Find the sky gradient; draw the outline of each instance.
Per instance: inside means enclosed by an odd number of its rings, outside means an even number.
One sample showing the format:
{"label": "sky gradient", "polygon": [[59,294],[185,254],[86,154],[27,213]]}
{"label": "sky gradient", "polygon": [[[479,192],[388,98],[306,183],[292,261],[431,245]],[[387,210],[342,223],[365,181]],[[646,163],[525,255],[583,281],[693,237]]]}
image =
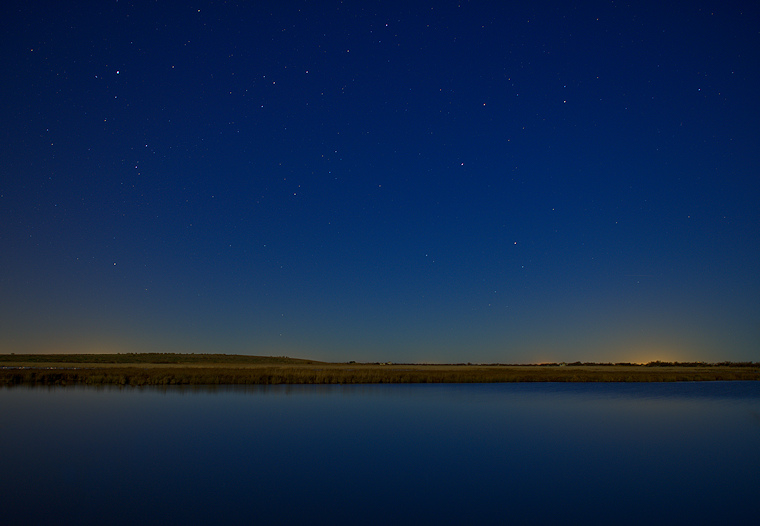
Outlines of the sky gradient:
{"label": "sky gradient", "polygon": [[705,360],[760,361],[760,9],[755,2],[685,2],[671,7],[658,2],[182,2],[6,2],[0,24],[0,96],[0,352],[208,352],[280,355],[338,361],[487,362]]}

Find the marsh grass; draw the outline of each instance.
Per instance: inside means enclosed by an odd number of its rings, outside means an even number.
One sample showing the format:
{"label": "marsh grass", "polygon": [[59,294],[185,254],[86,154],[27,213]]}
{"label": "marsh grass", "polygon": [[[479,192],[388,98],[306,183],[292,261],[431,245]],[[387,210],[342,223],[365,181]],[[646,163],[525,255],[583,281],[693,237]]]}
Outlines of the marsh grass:
{"label": "marsh grass", "polygon": [[[609,365],[590,364],[562,366],[558,365],[426,365],[332,364],[281,357],[274,358],[227,355],[0,355],[0,385],[111,385],[134,386],[201,385],[338,384],[544,382],[655,382],[741,380],[760,380],[760,364],[685,365]],[[114,356],[137,358],[130,362],[121,358],[110,361],[101,358],[113,359]],[[37,360],[27,360],[31,356]]]}
{"label": "marsh grass", "polygon": [[222,364],[247,365],[276,364],[292,364],[303,365],[324,363],[319,361],[285,357],[243,355],[178,353],[118,353],[116,354],[0,354],[0,364],[16,363],[31,364],[170,364],[196,364],[200,365],[209,364],[218,365]]}

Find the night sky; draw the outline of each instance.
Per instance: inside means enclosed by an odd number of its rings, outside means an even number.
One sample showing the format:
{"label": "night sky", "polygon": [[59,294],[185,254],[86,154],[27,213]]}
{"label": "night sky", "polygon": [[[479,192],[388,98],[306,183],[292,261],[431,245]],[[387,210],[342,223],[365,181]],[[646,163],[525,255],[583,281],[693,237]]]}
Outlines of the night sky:
{"label": "night sky", "polygon": [[472,362],[760,360],[760,8],[756,2],[486,2],[416,1],[122,2],[5,2],[0,19],[0,352],[201,352],[281,355],[337,361]]}

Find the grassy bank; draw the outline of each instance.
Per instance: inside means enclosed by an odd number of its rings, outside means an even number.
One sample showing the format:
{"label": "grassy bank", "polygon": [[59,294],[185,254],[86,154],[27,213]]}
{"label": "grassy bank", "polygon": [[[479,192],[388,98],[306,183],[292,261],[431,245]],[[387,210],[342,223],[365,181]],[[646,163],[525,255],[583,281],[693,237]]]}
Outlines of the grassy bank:
{"label": "grassy bank", "polygon": [[45,364],[140,364],[213,365],[259,365],[266,364],[289,365],[306,365],[323,363],[318,361],[278,356],[265,356],[210,354],[152,353],[121,353],[117,354],[0,354],[0,366],[8,364],[38,365]]}
{"label": "grassy bank", "polygon": [[335,364],[281,357],[263,357],[228,355],[126,354],[122,355],[0,355],[0,385],[120,385],[124,386],[314,384],[423,383],[554,382],[652,382],[742,380],[760,380],[760,364],[679,364],[615,365],[609,364],[529,365],[429,365]]}

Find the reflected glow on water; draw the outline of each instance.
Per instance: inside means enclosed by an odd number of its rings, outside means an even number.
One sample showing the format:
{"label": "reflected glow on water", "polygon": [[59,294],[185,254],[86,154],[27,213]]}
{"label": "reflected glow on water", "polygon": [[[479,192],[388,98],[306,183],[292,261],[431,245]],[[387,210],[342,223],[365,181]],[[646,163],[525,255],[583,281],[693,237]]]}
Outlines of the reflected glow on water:
{"label": "reflected glow on water", "polygon": [[750,520],[760,486],[760,382],[715,382],[659,384],[524,384],[297,386],[202,389],[167,389],[17,388],[0,390],[0,436],[6,476],[0,486],[7,520],[52,521],[65,515],[73,522],[160,523],[225,521],[232,524],[256,521],[331,523],[463,523],[543,522],[626,523],[660,522],[727,523]]}

